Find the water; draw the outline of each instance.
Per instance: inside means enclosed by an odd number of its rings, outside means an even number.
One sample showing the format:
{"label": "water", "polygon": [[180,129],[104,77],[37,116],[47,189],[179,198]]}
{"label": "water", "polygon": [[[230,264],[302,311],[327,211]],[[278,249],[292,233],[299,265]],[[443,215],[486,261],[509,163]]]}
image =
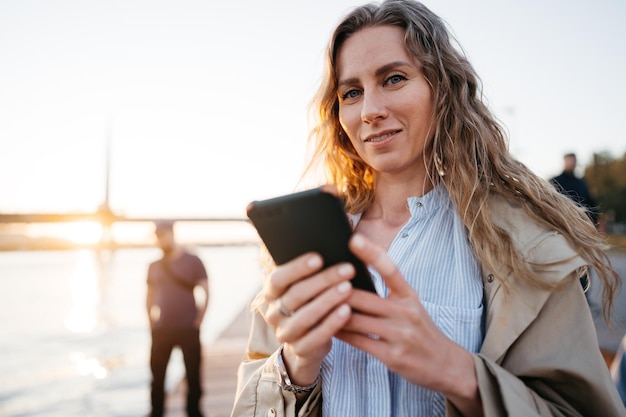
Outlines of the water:
{"label": "water", "polygon": [[[19,252],[0,252],[0,383],[0,415],[7,417],[43,416],[118,417],[143,416],[149,411],[149,332],[145,309],[145,283],[148,264],[160,256],[158,249],[122,249],[100,257],[90,250]],[[210,277],[211,302],[202,329],[202,340],[205,345],[215,340],[259,289],[261,279],[258,245],[199,248],[195,251],[205,263]],[[168,371],[167,387],[171,389],[183,375],[182,356],[175,350]]]}

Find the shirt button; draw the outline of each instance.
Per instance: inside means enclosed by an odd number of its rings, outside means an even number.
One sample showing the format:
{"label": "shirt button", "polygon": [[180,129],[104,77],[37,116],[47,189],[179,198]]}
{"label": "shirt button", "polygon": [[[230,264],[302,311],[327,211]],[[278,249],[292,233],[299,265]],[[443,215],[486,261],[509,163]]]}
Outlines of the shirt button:
{"label": "shirt button", "polygon": [[403,232],[401,235],[402,238],[405,238],[409,236],[409,234],[407,232]]}
{"label": "shirt button", "polygon": [[494,280],[494,275],[492,274],[488,274],[487,278],[487,282],[490,283],[492,283]]}
{"label": "shirt button", "polygon": [[417,202],[417,207],[423,207],[423,206],[422,202]]}

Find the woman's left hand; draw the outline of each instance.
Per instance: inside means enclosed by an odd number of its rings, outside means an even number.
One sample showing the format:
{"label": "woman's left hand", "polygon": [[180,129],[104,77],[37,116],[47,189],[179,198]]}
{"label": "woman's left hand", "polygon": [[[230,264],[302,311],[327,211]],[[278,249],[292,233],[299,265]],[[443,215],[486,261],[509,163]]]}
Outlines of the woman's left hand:
{"label": "woman's left hand", "polygon": [[412,383],[444,394],[461,411],[466,410],[465,415],[474,415],[475,407],[466,407],[470,405],[480,405],[480,400],[473,357],[470,353],[443,334],[434,323],[420,301],[419,296],[406,281],[392,260],[382,248],[378,247],[361,235],[355,234],[350,243],[350,248],[355,255],[378,271],[387,285],[389,292],[387,299],[365,291],[355,290],[348,301],[355,311],[349,321],[337,337],[350,344],[376,357],[390,369]]}

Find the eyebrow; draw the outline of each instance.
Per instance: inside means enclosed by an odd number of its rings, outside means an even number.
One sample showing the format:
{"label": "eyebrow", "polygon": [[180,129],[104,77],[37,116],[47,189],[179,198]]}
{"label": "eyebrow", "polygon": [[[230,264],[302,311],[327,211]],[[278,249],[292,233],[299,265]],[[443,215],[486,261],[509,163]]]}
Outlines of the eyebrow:
{"label": "eyebrow", "polygon": [[[410,64],[404,61],[396,61],[389,63],[382,66],[375,71],[375,75],[378,77],[391,70],[398,67],[407,66],[411,66]],[[339,80],[338,82],[338,86],[353,84],[358,82],[358,78],[347,78],[349,79]]]}

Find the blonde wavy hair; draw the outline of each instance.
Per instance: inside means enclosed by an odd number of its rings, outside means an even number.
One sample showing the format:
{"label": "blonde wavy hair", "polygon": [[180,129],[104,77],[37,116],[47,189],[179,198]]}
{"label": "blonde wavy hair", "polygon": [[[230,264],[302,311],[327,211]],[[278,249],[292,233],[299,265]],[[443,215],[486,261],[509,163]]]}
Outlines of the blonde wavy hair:
{"label": "blonde wavy hair", "polygon": [[483,102],[480,79],[441,19],[420,3],[410,0],[388,0],[378,4],[369,4],[356,8],[340,22],[332,35],[326,52],[324,77],[311,105],[316,120],[308,143],[314,153],[303,177],[323,172],[325,182],[335,183],[343,194],[348,213],[366,212],[374,199],[375,173],[358,155],[340,125],[336,67],[337,55],[346,39],[363,28],[385,25],[397,26],[405,30],[405,47],[422,65],[423,72],[432,89],[434,109],[430,139],[426,145],[424,160],[432,184],[445,186],[469,233],[469,237],[481,265],[492,271],[500,271],[498,277],[507,291],[511,288],[506,276],[513,276],[533,286],[554,290],[559,286],[542,281],[536,271],[538,266],[529,264],[515,248],[509,234],[492,222],[487,202],[491,194],[518,201],[529,216],[538,222],[560,233],[595,270],[603,283],[604,317],[609,320],[614,295],[620,284],[620,278],[613,269],[605,252],[605,242],[583,210],[555,189],[549,182],[537,176],[509,153],[505,132]]}

